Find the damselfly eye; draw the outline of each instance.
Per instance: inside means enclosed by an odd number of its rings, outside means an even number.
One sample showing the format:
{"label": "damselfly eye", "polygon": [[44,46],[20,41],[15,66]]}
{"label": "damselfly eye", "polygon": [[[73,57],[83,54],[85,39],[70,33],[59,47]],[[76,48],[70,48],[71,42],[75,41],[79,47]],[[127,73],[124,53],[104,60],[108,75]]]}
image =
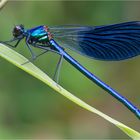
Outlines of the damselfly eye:
{"label": "damselfly eye", "polygon": [[13,32],[13,36],[17,38],[18,37],[22,35],[23,35],[24,29],[23,25],[16,25],[14,28],[12,34]]}

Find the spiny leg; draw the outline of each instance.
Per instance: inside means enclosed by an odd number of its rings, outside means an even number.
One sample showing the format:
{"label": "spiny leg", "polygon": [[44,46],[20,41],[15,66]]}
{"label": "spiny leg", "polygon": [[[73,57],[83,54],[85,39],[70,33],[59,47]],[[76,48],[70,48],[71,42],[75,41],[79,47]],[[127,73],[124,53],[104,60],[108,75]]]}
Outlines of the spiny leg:
{"label": "spiny leg", "polygon": [[50,50],[46,50],[41,53],[37,55],[35,59],[31,59],[28,61],[27,61],[21,65],[24,65],[30,62],[32,62],[40,56],[44,54]]}
{"label": "spiny leg", "polygon": [[18,38],[14,38],[8,41],[1,41],[0,43],[7,43],[10,42],[8,43],[13,42],[17,40],[21,40]]}
{"label": "spiny leg", "polygon": [[32,61],[36,59],[36,56],[32,50],[32,49],[29,44],[28,41],[29,39],[27,37],[26,42],[26,44],[31,54],[32,58],[31,57]]}
{"label": "spiny leg", "polygon": [[49,51],[60,55],[59,61],[58,61],[55,72],[53,78],[56,82],[57,84],[58,82],[60,73],[60,69],[62,64],[63,56],[61,53],[46,46],[42,45],[35,44],[34,46],[39,48],[49,50]]}
{"label": "spiny leg", "polygon": [[[20,39],[14,38],[8,41],[0,41],[0,43],[7,45],[13,48],[16,48],[20,42],[22,40]],[[15,40],[18,40],[15,45],[8,44],[11,42],[17,41]]]}
{"label": "spiny leg", "polygon": [[53,78],[56,82],[57,84],[59,81],[60,71],[62,64],[63,56],[64,55],[60,54],[60,57],[56,67],[55,73]]}
{"label": "spiny leg", "polygon": [[[32,44],[33,46],[41,49],[48,50],[49,51],[60,55],[59,61],[58,61],[55,72],[54,77],[53,79],[57,82],[55,83],[58,83],[60,72],[61,64],[62,66],[63,55],[59,52],[50,48],[48,47],[50,46],[39,45],[41,44]],[[56,81],[55,79],[56,77]]]}
{"label": "spiny leg", "polygon": [[[11,47],[16,48],[21,40],[22,39],[13,39],[8,41],[2,42],[0,42],[1,43],[2,43]],[[18,40],[16,44],[14,45],[9,44],[10,42],[14,42],[15,41]],[[9,42],[9,43],[8,43],[8,42]]]}
{"label": "spiny leg", "polygon": [[[45,49],[43,48],[45,51],[44,51],[38,55],[37,56],[35,55],[34,54],[28,42],[29,38],[30,37],[27,37],[26,42],[26,44],[28,48],[32,55],[32,58],[28,61],[27,61],[21,65],[23,65],[26,64],[30,62],[32,62],[38,57],[49,51],[51,50],[49,48],[48,49],[46,45]],[[40,48],[40,45],[35,43],[31,45],[38,48]],[[41,49],[42,49],[42,48],[41,47]],[[36,57],[33,57],[34,56]]]}
{"label": "spiny leg", "polygon": [[46,46],[38,44],[33,44],[33,46],[44,50],[47,50],[54,53],[61,55],[60,52],[57,51],[50,48],[49,47],[48,45]]}

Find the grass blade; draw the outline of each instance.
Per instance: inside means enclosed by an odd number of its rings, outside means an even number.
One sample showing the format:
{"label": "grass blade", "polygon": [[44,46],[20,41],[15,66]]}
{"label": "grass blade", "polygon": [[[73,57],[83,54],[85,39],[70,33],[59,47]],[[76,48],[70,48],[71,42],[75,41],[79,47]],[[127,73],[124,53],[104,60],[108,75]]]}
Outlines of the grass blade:
{"label": "grass blade", "polygon": [[21,65],[29,60],[25,58],[25,57],[13,50],[6,46],[2,44],[0,44],[0,56],[7,60],[11,63],[35,77],[43,82],[48,85],[56,91],[64,96],[78,105],[87,110],[96,114],[105,119],[119,128],[126,134],[133,139],[140,139],[140,133],[127,126],[120,122],[110,117],[96,109],[86,103],[72,94],[56,83],[48,76],[41,70],[33,64],[30,62],[24,65]]}

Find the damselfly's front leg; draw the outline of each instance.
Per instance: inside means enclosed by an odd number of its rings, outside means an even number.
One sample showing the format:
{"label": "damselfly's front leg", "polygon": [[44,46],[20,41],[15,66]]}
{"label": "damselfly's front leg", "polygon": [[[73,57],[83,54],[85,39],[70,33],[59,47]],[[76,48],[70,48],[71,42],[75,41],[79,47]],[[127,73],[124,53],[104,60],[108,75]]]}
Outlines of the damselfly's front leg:
{"label": "damselfly's front leg", "polygon": [[[21,40],[21,39],[14,38],[8,41],[0,42],[1,43],[7,45],[11,47],[16,48]],[[15,45],[8,44],[15,41],[18,40]]]}

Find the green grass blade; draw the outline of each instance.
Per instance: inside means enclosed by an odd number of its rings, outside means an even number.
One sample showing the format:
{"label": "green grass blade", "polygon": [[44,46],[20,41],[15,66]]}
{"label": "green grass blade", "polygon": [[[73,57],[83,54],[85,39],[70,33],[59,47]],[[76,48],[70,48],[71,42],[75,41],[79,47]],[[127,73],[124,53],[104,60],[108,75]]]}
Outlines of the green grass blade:
{"label": "green grass blade", "polygon": [[72,94],[56,83],[48,76],[41,70],[33,64],[30,62],[24,65],[21,65],[29,60],[25,58],[25,57],[13,50],[6,46],[2,44],[0,44],[0,56],[7,60],[11,63],[15,65],[25,71],[43,82],[48,85],[56,91],[64,96],[75,103],[83,108],[100,116],[105,119],[119,128],[126,134],[133,139],[140,139],[140,133],[125,125],[118,121],[117,121],[101,112],[84,102]]}
{"label": "green grass blade", "polygon": [[1,0],[0,3],[0,10],[3,8],[8,1],[9,0]]}

